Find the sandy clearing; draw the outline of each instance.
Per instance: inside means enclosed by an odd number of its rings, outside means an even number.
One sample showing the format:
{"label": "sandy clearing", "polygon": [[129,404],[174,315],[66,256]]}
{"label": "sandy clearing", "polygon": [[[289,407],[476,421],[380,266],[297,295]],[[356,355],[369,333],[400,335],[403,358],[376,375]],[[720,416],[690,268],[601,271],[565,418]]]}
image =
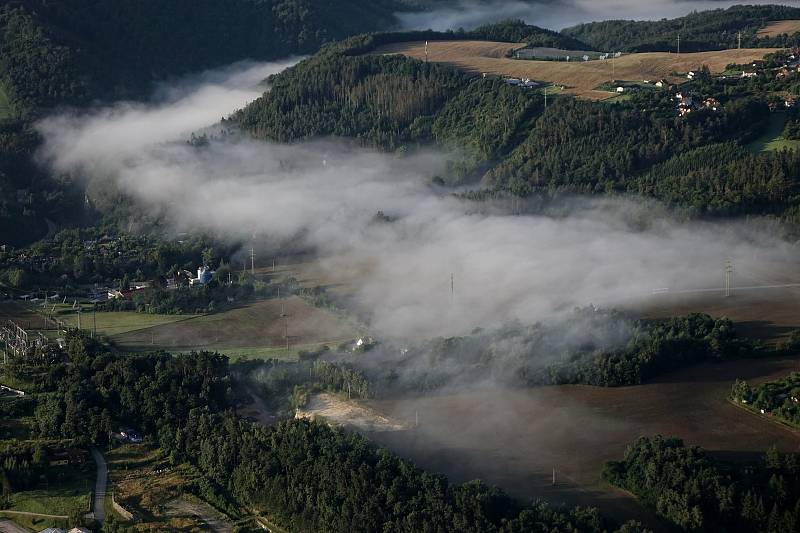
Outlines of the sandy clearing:
{"label": "sandy clearing", "polygon": [[296,418],[320,418],[332,425],[350,428],[366,432],[389,432],[407,429],[408,425],[396,420],[391,417],[382,415],[370,407],[354,401],[348,401],[328,393],[312,394],[305,408],[296,411]]}

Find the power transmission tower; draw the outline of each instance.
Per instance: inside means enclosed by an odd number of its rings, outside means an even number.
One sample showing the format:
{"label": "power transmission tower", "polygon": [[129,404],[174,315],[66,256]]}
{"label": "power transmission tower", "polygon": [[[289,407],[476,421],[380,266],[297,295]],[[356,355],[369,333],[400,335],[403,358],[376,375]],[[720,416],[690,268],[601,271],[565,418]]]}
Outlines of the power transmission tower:
{"label": "power transmission tower", "polygon": [[734,283],[734,279],[735,267],[730,259],[726,261],[725,270],[725,297],[731,297],[733,294]]}

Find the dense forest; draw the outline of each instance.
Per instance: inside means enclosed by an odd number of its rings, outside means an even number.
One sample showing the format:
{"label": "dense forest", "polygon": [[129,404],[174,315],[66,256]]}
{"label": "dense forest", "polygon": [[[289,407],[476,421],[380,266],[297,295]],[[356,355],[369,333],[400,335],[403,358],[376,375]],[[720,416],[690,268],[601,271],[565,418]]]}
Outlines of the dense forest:
{"label": "dense forest", "polygon": [[60,177],[56,179],[34,164],[31,156],[40,142],[31,122],[55,108],[149,96],[153,83],[246,59],[266,60],[316,52],[322,44],[358,33],[386,29],[395,25],[394,13],[407,5],[391,0],[365,2],[350,0],[332,3],[321,0],[232,0],[227,2],[182,0],[168,2],[128,0],[101,2],[90,0],[14,0],[0,3],[0,244],[19,246],[46,235],[49,226],[62,227],[95,221],[100,215],[84,205],[82,188]]}
{"label": "dense forest", "polygon": [[645,504],[683,530],[702,532],[782,533],[799,530],[800,524],[800,460],[796,454],[780,454],[772,447],[761,460],[736,465],[714,459],[697,447],[686,447],[680,439],[657,437],[651,439],[643,437],[627,448],[623,461],[608,463],[604,471],[605,480],[633,493]]}
{"label": "dense forest", "polygon": [[796,46],[800,40],[797,35],[769,38],[757,36],[757,32],[771,21],[800,19],[800,8],[775,5],[753,6],[742,5],[708,11],[694,12],[684,17],[654,21],[609,20],[582,24],[562,30],[562,34],[584,42],[599,50],[631,52],[662,51],[676,51],[678,35],[680,35],[680,49],[685,52],[728,49],[738,47],[738,35],[741,31],[741,47],[785,47]]}
{"label": "dense forest", "polygon": [[[53,364],[44,375],[34,414],[40,435],[75,439],[103,444],[119,424],[134,425],[150,441],[161,446],[175,464],[185,462],[195,465],[204,476],[200,492],[223,507],[226,501],[248,509],[266,511],[289,529],[307,531],[446,531],[505,532],[566,531],[599,532],[611,529],[596,509],[556,509],[544,504],[523,505],[496,488],[475,481],[456,486],[442,476],[427,473],[384,449],[378,449],[359,434],[343,432],[315,422],[293,420],[266,427],[243,420],[232,413],[237,401],[231,385],[227,358],[218,354],[198,353],[174,356],[163,353],[119,356],[109,353],[102,345],[75,330],[68,335],[66,356],[71,364]],[[23,487],[34,454],[29,449],[8,450],[27,464],[7,462],[6,474],[12,486]],[[644,531],[637,524],[627,524],[624,532]]]}

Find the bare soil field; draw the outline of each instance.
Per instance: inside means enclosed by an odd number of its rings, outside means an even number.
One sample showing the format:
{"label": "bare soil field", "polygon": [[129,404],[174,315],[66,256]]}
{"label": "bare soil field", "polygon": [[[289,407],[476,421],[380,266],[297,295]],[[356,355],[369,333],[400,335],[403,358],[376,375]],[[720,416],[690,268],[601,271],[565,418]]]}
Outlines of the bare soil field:
{"label": "bare soil field", "polygon": [[791,331],[800,328],[800,270],[795,263],[778,263],[754,268],[742,267],[735,275],[732,297],[724,297],[721,278],[719,289],[679,290],[653,295],[633,308],[648,318],[661,318],[700,312],[716,317],[726,317],[734,321],[742,334],[761,339],[768,343],[774,343],[786,338]]}
{"label": "bare soil field", "polygon": [[784,20],[780,21],[771,21],[763,28],[757,32],[757,37],[776,37],[783,34],[792,35],[800,30],[800,20]]}
{"label": "bare soil field", "polygon": [[285,321],[281,316],[282,307],[288,318],[288,333],[291,346],[324,343],[333,344],[354,338],[357,334],[348,323],[331,313],[311,306],[297,296],[282,300],[274,299],[261,301],[219,313],[213,314],[116,335],[112,339],[120,346],[131,349],[149,349],[156,347],[174,350],[242,348],[263,346],[270,347],[280,347],[285,345]]}
{"label": "bare soil field", "polygon": [[[638,437],[659,434],[676,436],[728,458],[751,457],[775,443],[783,451],[800,451],[800,435],[776,423],[741,410],[725,400],[732,382],[738,377],[756,382],[780,376],[800,368],[800,360],[773,360],[704,365],[670,375],[658,382],[637,387],[603,388],[579,386],[542,387],[525,390],[487,390],[417,398],[371,401],[370,406],[400,421],[410,421],[419,412],[419,427],[408,431],[375,434],[370,436],[423,467],[444,473],[458,482],[481,477],[522,498],[538,497],[552,502],[599,506],[618,518],[637,517],[656,527],[658,521],[638,507],[631,497],[601,481],[601,470],[606,461],[621,458],[626,446]],[[557,484],[552,486],[552,471],[556,468]]]}
{"label": "bare soil field", "polygon": [[[615,94],[594,89],[611,80],[640,82],[644,80],[656,81],[661,78],[674,82],[686,79],[674,76],[676,72],[681,73],[707,65],[713,74],[723,72],[728,64],[739,64],[762,58],[776,49],[737,49],[709,52],[677,54],[661,52],[629,54],[613,60],[559,62],[547,61],[516,60],[505,57],[506,52],[520,48],[523,44],[482,41],[431,41],[428,45],[428,61],[447,64],[469,72],[545,81],[565,86],[565,92],[577,95],[582,98],[598,100],[609,98]],[[375,54],[401,54],[421,60],[425,60],[425,42],[409,42],[389,45],[375,50]]]}

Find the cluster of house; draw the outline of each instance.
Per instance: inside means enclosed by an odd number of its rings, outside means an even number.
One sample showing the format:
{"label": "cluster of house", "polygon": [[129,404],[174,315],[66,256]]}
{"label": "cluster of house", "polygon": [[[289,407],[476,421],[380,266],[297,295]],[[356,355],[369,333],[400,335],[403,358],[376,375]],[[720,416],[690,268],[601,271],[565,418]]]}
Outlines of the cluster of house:
{"label": "cluster of house", "polygon": [[193,273],[187,270],[180,270],[171,277],[166,279],[166,286],[168,290],[174,290],[182,286],[188,285],[191,286],[203,286],[208,284],[213,278],[215,272],[204,266],[202,266],[197,269],[197,277],[194,277]]}
{"label": "cluster of house", "polygon": [[505,78],[504,80],[507,84],[518,87],[526,89],[531,89],[539,87],[541,83],[534,81],[527,78],[519,79],[521,78]]}
{"label": "cluster of house", "polygon": [[705,109],[715,112],[720,111],[722,107],[720,103],[716,98],[710,97],[701,100],[697,99],[686,92],[681,91],[676,93],[673,99],[676,103],[677,110],[679,117],[684,117],[696,110]]}
{"label": "cluster of house", "polygon": [[779,101],[769,101],[768,106],[770,111],[776,111],[782,107],[788,109],[796,107],[796,99],[790,96],[785,98],[782,103]]}

